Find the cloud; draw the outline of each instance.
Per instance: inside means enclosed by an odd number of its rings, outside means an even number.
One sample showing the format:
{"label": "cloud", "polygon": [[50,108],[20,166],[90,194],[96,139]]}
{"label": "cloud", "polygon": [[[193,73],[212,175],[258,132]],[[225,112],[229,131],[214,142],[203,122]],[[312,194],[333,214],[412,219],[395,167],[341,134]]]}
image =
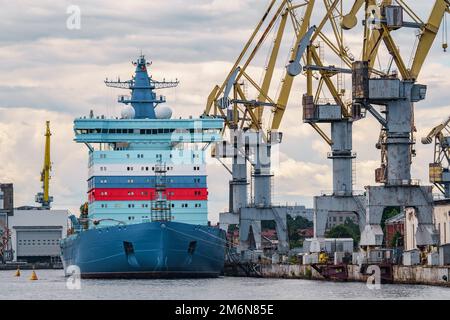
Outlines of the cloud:
{"label": "cloud", "polygon": [[84,147],[73,142],[71,117],[67,115],[53,111],[35,110],[27,108],[20,108],[12,109],[0,108],[0,147],[3,151],[0,155],[0,160],[3,164],[0,168],[0,174],[3,182],[14,182],[15,194],[15,206],[28,205],[34,205],[34,195],[41,190],[40,173],[43,167],[45,134],[45,121],[50,120],[52,133],[51,142],[52,177],[50,187],[50,192],[54,197],[54,207],[68,209],[75,211],[85,199],[87,172],[87,162],[86,151]]}
{"label": "cloud", "polygon": [[[56,207],[77,209],[78,205],[86,199],[87,150],[73,141],[72,122],[75,117],[87,114],[91,108],[96,114],[119,115],[121,108],[116,102],[117,96],[126,92],[105,87],[103,81],[106,77],[128,79],[134,70],[129,62],[142,52],[154,62],[150,70],[155,79],[180,79],[180,87],[163,92],[177,117],[202,114],[208,96],[214,85],[222,83],[269,2],[254,0],[168,0],[114,2],[105,0],[92,1],[84,0],[72,1],[24,0],[19,2],[3,1],[0,13],[2,31],[0,37],[0,141],[2,166],[0,170],[3,182],[15,182],[16,204],[31,204],[40,187],[39,174],[42,164],[45,120],[52,120],[52,138],[53,178],[50,184]],[[312,196],[331,189],[331,160],[326,158],[330,148],[311,127],[302,121],[301,98],[306,89],[304,76],[295,80],[280,131],[284,133],[279,155],[280,167],[275,169],[274,202],[296,202],[312,205]],[[427,100],[416,105],[417,140],[449,115],[450,107],[450,60],[437,43],[432,49],[418,81],[428,85]],[[365,185],[374,184],[374,170],[379,164],[380,154],[376,147],[380,125],[369,115],[354,124],[354,150],[358,155],[355,166],[357,170],[356,189],[361,190]],[[227,207],[229,173],[219,164],[209,167],[210,202],[209,207],[212,220],[217,220],[218,213]],[[432,161],[432,147],[417,144],[417,155],[413,165],[413,176],[427,183],[428,162]],[[405,56],[409,57],[414,44],[414,29],[397,30],[395,36]],[[274,76],[275,83],[280,79],[289,55],[288,50],[293,38],[292,31],[288,29]],[[67,7],[73,4],[81,8],[81,30],[66,29]],[[362,39],[358,33],[362,26],[345,33],[345,40],[355,57],[359,59]],[[247,70],[255,79],[260,80],[267,57],[266,53],[255,56],[255,66]],[[425,21],[430,5],[423,0],[413,4]],[[330,51],[324,49],[324,58],[328,64],[337,64]],[[315,22],[323,15],[323,4],[316,1],[318,7],[314,15]],[[379,68],[386,68],[389,62],[384,51],[379,62]],[[278,85],[269,94],[276,98]],[[329,125],[323,125],[324,132],[329,132]],[[330,34],[331,30],[328,26],[323,32]],[[346,77],[347,88],[352,82]]]}

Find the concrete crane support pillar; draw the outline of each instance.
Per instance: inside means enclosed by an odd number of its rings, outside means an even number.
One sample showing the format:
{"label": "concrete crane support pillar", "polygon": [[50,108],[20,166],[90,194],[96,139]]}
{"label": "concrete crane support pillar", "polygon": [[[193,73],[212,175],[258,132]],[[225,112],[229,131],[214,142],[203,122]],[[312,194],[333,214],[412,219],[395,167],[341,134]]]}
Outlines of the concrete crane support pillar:
{"label": "concrete crane support pillar", "polygon": [[239,224],[239,213],[241,208],[248,206],[248,194],[247,189],[248,185],[247,174],[247,160],[245,155],[247,151],[242,134],[238,131],[233,131],[231,137],[231,151],[230,151],[232,159],[232,178],[229,182],[229,205],[228,212],[220,213],[219,221],[220,221],[220,228],[227,231],[230,224]]}
{"label": "concrete crane support pillar", "polygon": [[[333,191],[331,195],[325,195],[314,197],[314,238],[323,238],[325,235],[326,224],[330,212],[353,212],[357,215],[359,220],[360,230],[364,230],[366,221],[365,214],[365,200],[364,196],[353,196],[353,189],[352,164],[355,155],[352,151],[352,127],[353,121],[344,119],[337,121],[331,121],[331,137],[333,142],[332,151],[327,158],[332,159],[333,175]],[[314,246],[314,240],[311,246],[311,251],[320,250],[320,247]]]}
{"label": "concrete crane support pillar", "polygon": [[[388,161],[386,183],[395,185],[407,183],[407,181],[411,180],[411,145],[414,143],[411,140],[411,129],[413,121],[412,116],[413,107],[410,99],[398,99],[390,102],[387,109],[388,111],[386,115],[387,125],[387,138],[386,145]],[[413,84],[412,82],[403,82],[403,89],[410,97]]]}
{"label": "concrete crane support pillar", "polygon": [[237,214],[239,213],[239,209],[246,206],[248,202],[247,189],[248,184],[247,177],[247,166],[245,157],[239,154],[238,154],[233,158],[232,169],[232,180],[230,180],[229,185],[230,194],[229,201],[229,212]]}
{"label": "concrete crane support pillar", "polygon": [[[261,247],[261,221],[267,221],[274,220],[276,224],[277,237],[279,242],[278,247],[278,253],[284,253],[288,252],[289,248],[287,224],[287,215],[288,207],[275,207],[261,208],[249,207],[241,209],[240,232],[240,246],[243,251],[249,248],[252,241],[254,241],[255,249],[259,250]],[[254,239],[249,238],[250,230],[251,226]]]}
{"label": "concrete crane support pillar", "polygon": [[411,145],[414,143],[411,138],[413,119],[413,103],[425,99],[426,86],[415,84],[411,81],[401,81],[397,79],[370,79],[368,103],[372,103],[386,106],[386,121],[385,126],[387,130],[386,150],[387,154],[387,170],[385,186],[366,186],[367,196],[366,226],[361,236],[360,246],[382,246],[383,232],[380,225],[384,208],[392,206],[396,206],[403,209],[409,207],[414,208],[417,215],[418,225],[416,236],[418,246],[437,245],[439,239],[432,220],[433,201],[432,188],[428,186],[420,186],[411,180]]}
{"label": "concrete crane support pillar", "polygon": [[351,196],[353,191],[352,170],[352,162],[355,157],[352,152],[352,122],[345,120],[343,121],[331,122],[331,134],[333,142],[332,151],[327,158],[332,159],[333,175],[333,195]]}
{"label": "concrete crane support pillar", "polygon": [[262,143],[258,143],[256,147],[256,155],[255,153],[256,161],[254,167],[253,180],[254,178],[254,203],[256,207],[267,207],[271,206],[272,202],[271,196],[272,190],[271,184],[273,175],[271,173],[271,148],[270,144]]}
{"label": "concrete crane support pillar", "polygon": [[380,226],[383,212],[386,207],[399,206],[404,210],[407,207],[414,208],[417,217],[418,223],[416,234],[416,240],[417,246],[437,245],[439,240],[439,236],[435,229],[433,222],[433,207],[432,186],[422,186],[412,185],[410,186],[372,186],[366,187],[368,204],[366,217],[367,223],[361,237],[360,246],[381,246],[383,239],[383,232]]}
{"label": "concrete crane support pillar", "polygon": [[258,221],[259,217],[255,217],[255,219],[246,217],[242,217],[242,211],[241,214],[239,230],[239,246],[241,251],[250,250],[261,250],[261,220]]}
{"label": "concrete crane support pillar", "polygon": [[362,194],[361,196],[344,197],[330,196],[322,196],[314,197],[314,238],[323,238],[325,234],[327,220],[330,212],[346,212],[344,213],[353,212],[358,216],[360,230],[363,231],[366,224],[366,217],[365,198]]}

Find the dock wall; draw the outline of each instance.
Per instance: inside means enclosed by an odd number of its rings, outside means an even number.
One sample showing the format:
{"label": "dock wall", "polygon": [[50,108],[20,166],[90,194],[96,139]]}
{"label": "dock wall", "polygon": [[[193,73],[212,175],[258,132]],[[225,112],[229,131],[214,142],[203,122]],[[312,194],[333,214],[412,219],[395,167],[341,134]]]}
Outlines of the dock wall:
{"label": "dock wall", "polygon": [[[450,282],[449,278],[450,272],[450,266],[439,267],[435,266],[401,266],[393,265],[393,283],[433,285],[446,286],[450,287]],[[268,278],[281,278],[300,279],[323,280],[327,280],[309,265],[269,264],[269,265],[260,265],[260,276]],[[360,272],[360,267],[357,265],[347,265],[348,275],[348,281],[366,282],[369,276]]]}

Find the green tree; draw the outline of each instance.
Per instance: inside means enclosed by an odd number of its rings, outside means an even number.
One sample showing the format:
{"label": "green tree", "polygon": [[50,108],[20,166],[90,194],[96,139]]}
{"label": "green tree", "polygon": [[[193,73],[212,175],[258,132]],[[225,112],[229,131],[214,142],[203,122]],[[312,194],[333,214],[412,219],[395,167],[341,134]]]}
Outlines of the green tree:
{"label": "green tree", "polygon": [[359,243],[360,237],[360,232],[359,225],[353,222],[351,219],[347,218],[343,224],[341,224],[337,225],[332,228],[326,233],[326,237],[331,238],[352,238],[354,241],[355,246]]}
{"label": "green tree", "polygon": [[276,228],[276,224],[275,221],[271,220],[266,220],[261,222],[261,226],[262,230],[272,230]]}
{"label": "green tree", "polygon": [[385,231],[385,221],[399,214],[400,212],[400,208],[398,207],[386,207],[383,212],[383,213],[380,225],[383,231]]}
{"label": "green tree", "polygon": [[303,245],[303,237],[299,235],[297,231],[300,229],[305,229],[312,228],[314,223],[300,216],[293,218],[292,217],[288,215],[287,218],[287,223],[288,231],[290,246],[292,248],[298,247],[302,247]]}
{"label": "green tree", "polygon": [[[303,240],[301,236],[297,232],[298,229],[305,229],[313,227],[313,222],[305,218],[300,216],[293,218],[288,214],[287,219],[288,237],[290,244],[291,248],[297,247],[301,247],[303,244]],[[262,221],[261,226],[263,230],[272,230],[276,229],[276,225],[275,221],[272,220],[268,221]]]}

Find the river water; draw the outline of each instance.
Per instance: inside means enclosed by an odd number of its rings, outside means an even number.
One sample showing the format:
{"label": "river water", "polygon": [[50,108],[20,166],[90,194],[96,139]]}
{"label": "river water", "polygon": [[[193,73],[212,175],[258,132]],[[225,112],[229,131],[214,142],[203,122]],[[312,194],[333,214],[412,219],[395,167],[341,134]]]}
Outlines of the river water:
{"label": "river water", "polygon": [[62,270],[36,270],[39,281],[29,281],[31,271],[23,269],[21,277],[14,277],[15,271],[0,271],[0,299],[25,299],[29,300],[46,299],[107,299],[182,300],[186,299],[199,300],[224,299],[222,300],[243,299],[255,300],[300,299],[399,299],[450,299],[450,288],[415,285],[382,285],[379,290],[371,290],[363,283],[339,283],[304,280],[244,278],[226,277],[215,279],[166,280],[81,280],[81,289],[68,289],[65,277]]}

